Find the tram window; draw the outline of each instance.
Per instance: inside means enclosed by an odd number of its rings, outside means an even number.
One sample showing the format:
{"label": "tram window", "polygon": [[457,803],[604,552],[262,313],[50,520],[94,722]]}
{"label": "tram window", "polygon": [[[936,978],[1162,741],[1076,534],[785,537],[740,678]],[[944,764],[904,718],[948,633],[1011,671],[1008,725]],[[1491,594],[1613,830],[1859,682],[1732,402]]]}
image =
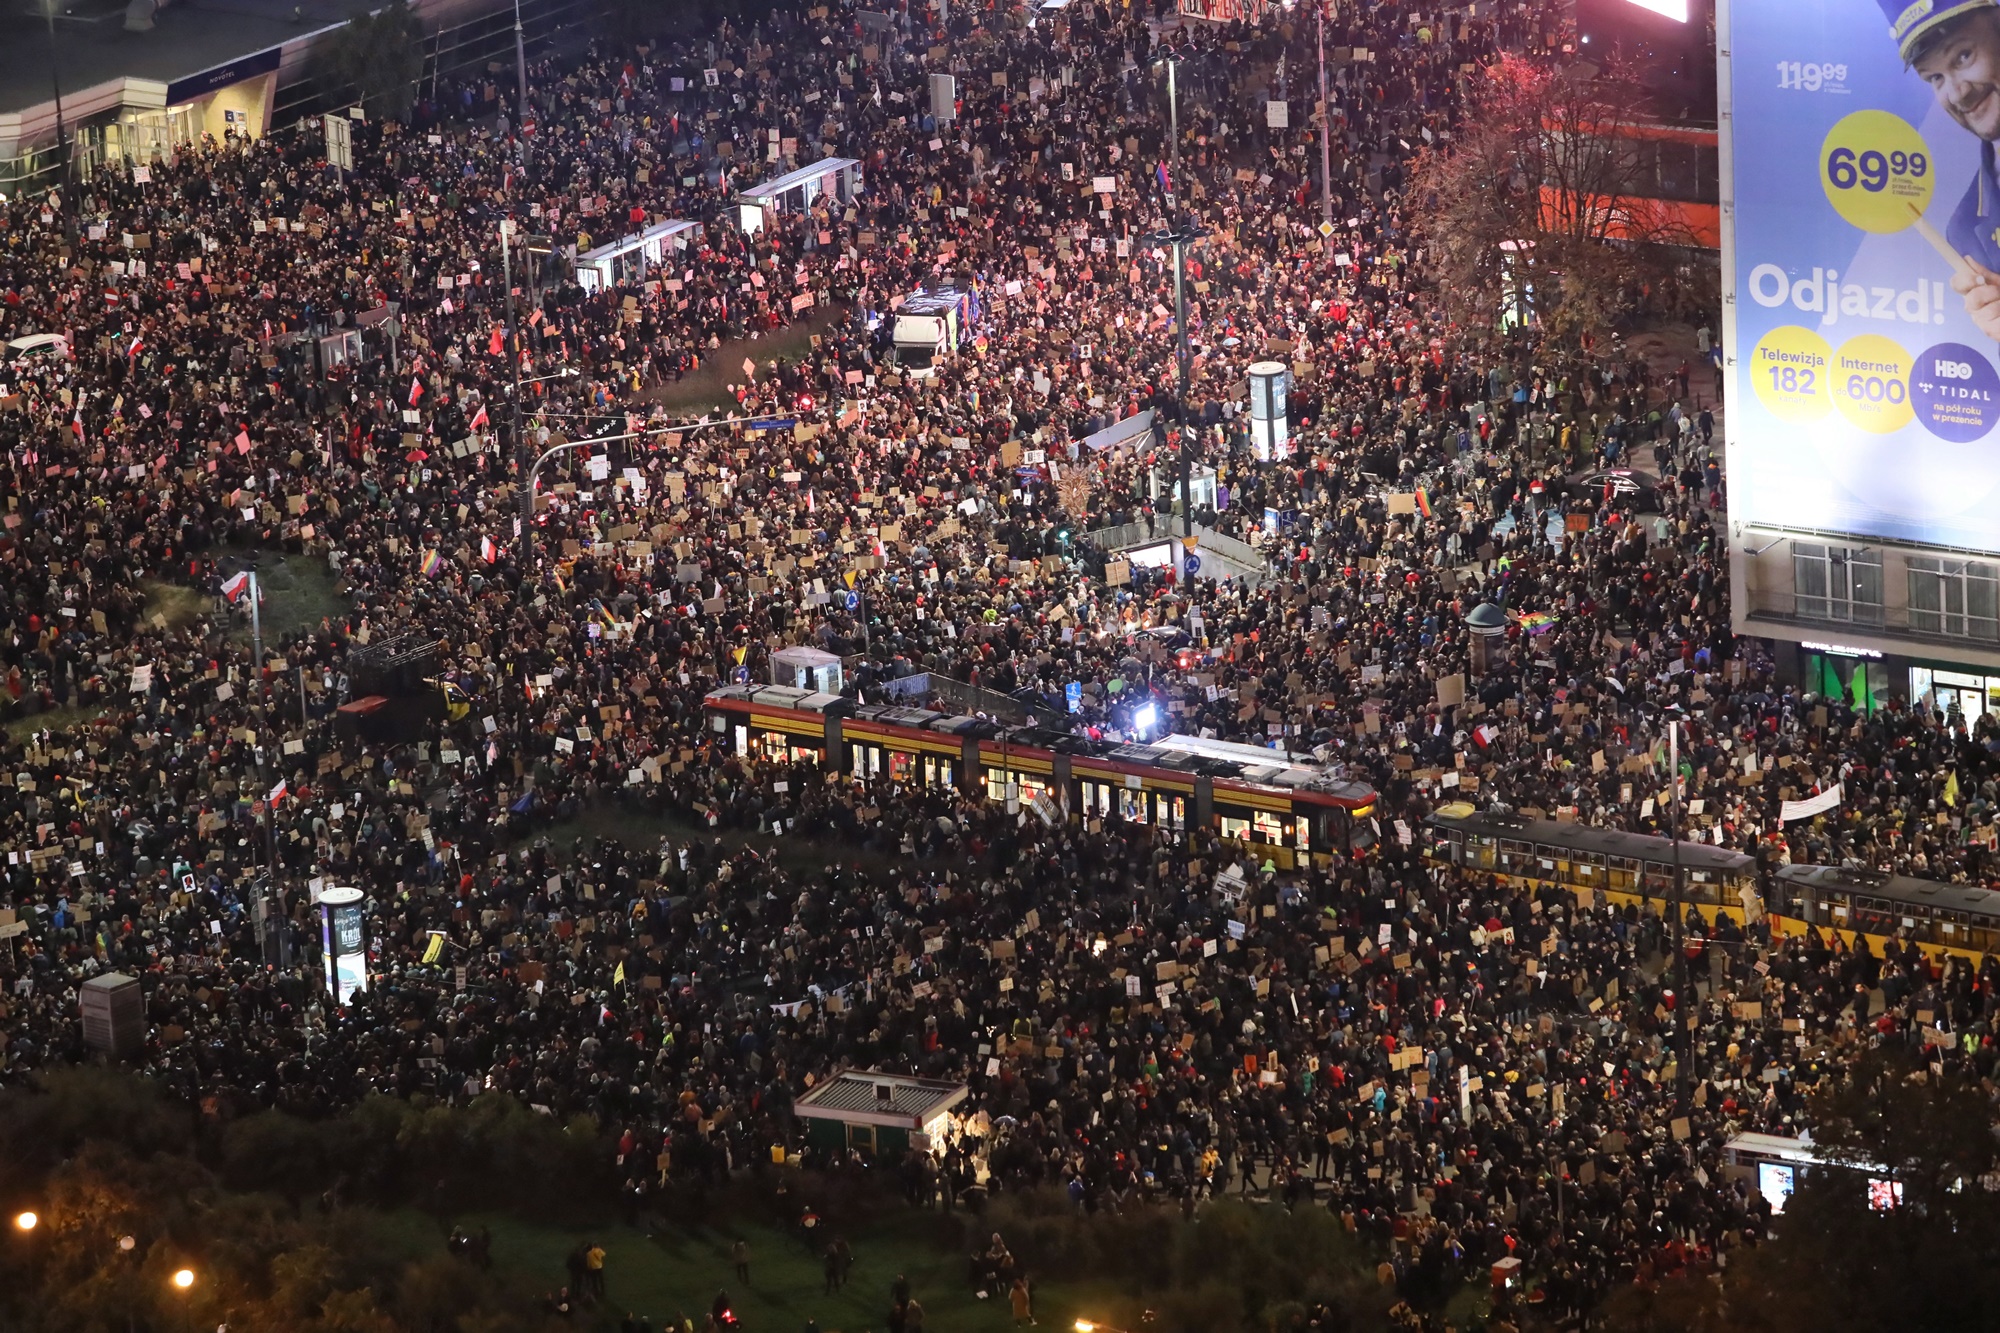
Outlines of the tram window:
{"label": "tram window", "polygon": [[1649,861],[1645,863],[1642,894],[1648,898],[1671,899],[1674,887],[1674,877],[1671,865]]}
{"label": "tram window", "polygon": [[1496,866],[1495,840],[1491,838],[1475,836],[1470,839],[1464,864],[1491,871]]}
{"label": "tram window", "polygon": [[1160,794],[1157,798],[1159,804],[1160,822],[1169,829],[1180,832],[1185,830],[1187,797],[1180,794]]}
{"label": "tram window", "polygon": [[1286,821],[1284,817],[1272,812],[1259,810],[1253,812],[1252,820],[1256,841],[1272,844],[1283,844]]}
{"label": "tram window", "polygon": [[902,751],[890,751],[889,755],[891,780],[901,783],[909,780],[914,757]]}
{"label": "tram window", "polygon": [[1007,781],[1010,775],[1017,789],[1018,799],[1025,806],[1050,790],[1048,779],[1042,776],[1017,772],[1009,773],[997,768],[985,768],[985,774],[988,799],[996,803],[1005,802]]}
{"label": "tram window", "polygon": [[1884,935],[1895,935],[1906,919],[1893,914],[1876,911],[1864,911],[1856,914],[1855,928],[1871,934]]}
{"label": "tram window", "polygon": [[1502,854],[1523,857],[1533,856],[1533,846],[1529,843],[1514,840],[1502,839],[1499,844]]}
{"label": "tram window", "polygon": [[1595,886],[1602,884],[1604,877],[1605,856],[1598,853],[1581,852],[1573,854],[1572,869],[1574,876],[1578,882],[1588,885]]}
{"label": "tram window", "polygon": [[[1294,833],[1293,844],[1299,850],[1309,851],[1312,846],[1310,831],[1310,821],[1305,817],[1297,817],[1293,822]],[[1177,805],[1181,798],[1175,798]],[[1175,825],[1178,826],[1178,818]]]}
{"label": "tram window", "polygon": [[1636,859],[1612,856],[1608,860],[1608,887],[1614,891],[1631,892],[1636,886],[1639,874],[1640,862]]}
{"label": "tram window", "polygon": [[1218,817],[1221,835],[1226,839],[1249,841],[1252,826],[1248,820],[1223,815]]}
{"label": "tram window", "polygon": [[1996,936],[2000,934],[1991,925],[1974,923],[1965,927],[1963,931],[1963,942],[1966,947],[1979,952],[1993,952],[1996,945]]}
{"label": "tram window", "polygon": [[1086,818],[1104,819],[1109,817],[1112,808],[1110,787],[1103,783],[1084,779],[1080,785],[1083,808]]}
{"label": "tram window", "polygon": [[953,777],[952,764],[949,759],[933,755],[926,755],[923,760],[923,779],[926,786],[949,788],[953,786]]}
{"label": "tram window", "polygon": [[1149,794],[1142,789],[1122,787],[1117,790],[1119,813],[1120,817],[1130,822],[1142,824],[1151,822],[1149,815]]}
{"label": "tram window", "polygon": [[734,727],[735,753],[740,757],[749,757],[749,747],[748,730],[746,726],[739,724]]}

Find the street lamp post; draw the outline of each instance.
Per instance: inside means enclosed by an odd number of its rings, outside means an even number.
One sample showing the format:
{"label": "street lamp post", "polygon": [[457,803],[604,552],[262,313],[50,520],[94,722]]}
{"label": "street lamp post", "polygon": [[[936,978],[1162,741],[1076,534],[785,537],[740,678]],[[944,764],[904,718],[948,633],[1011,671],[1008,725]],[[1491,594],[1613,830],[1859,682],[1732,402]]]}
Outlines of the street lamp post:
{"label": "street lamp post", "polygon": [[[526,466],[528,451],[521,433],[521,381],[520,368],[521,352],[514,294],[511,278],[511,256],[514,226],[512,220],[503,218],[499,225],[503,264],[503,280],[507,326],[507,344],[513,383],[511,398],[509,430],[518,465]],[[528,523],[523,519],[523,540],[528,541]],[[517,0],[516,9],[516,34],[519,39],[519,13]],[[526,517],[532,518],[532,508]]]}
{"label": "street lamp post", "polygon": [[1197,237],[1179,204],[1180,160],[1179,153],[1177,69],[1181,58],[1169,48],[1152,59],[1166,68],[1169,105],[1169,172],[1165,200],[1169,231],[1142,239],[1145,244],[1171,244],[1173,253],[1177,374],[1176,399],[1181,435],[1179,443],[1180,489],[1184,520],[1184,536],[1193,537],[1191,486],[1192,452],[1195,442],[1187,419],[1191,372],[1191,355],[1188,342],[1185,294],[1185,247]]}
{"label": "street lamp post", "polygon": [[191,1269],[183,1267],[174,1272],[170,1279],[170,1284],[181,1299],[182,1322],[184,1330],[192,1330],[192,1315],[189,1294],[195,1283],[196,1275]]}
{"label": "street lamp post", "polygon": [[1325,56],[1326,9],[1332,0],[1321,0],[1318,11],[1317,49],[1318,57],[1318,83],[1323,224],[1330,229],[1332,222],[1332,205],[1330,189],[1330,141],[1331,119]]}
{"label": "street lamp post", "polygon": [[[534,502],[537,478],[541,467],[560,453],[592,445],[642,437],[650,432],[642,430],[609,434],[555,444],[544,450],[527,469],[524,479],[520,519],[522,560],[525,578],[532,570]],[[714,426],[776,422],[776,418],[746,416],[704,420],[660,429],[683,434]]]}
{"label": "street lamp post", "polygon": [[69,174],[69,154],[67,148],[63,112],[60,73],[54,21],[58,0],[42,0],[47,24],[51,78],[54,96],[58,181],[58,188],[67,189]]}
{"label": "street lamp post", "polygon": [[1184,222],[1172,231],[1143,237],[1143,244],[1170,246],[1172,251],[1175,308],[1177,373],[1175,394],[1180,433],[1179,452],[1180,489],[1184,520],[1184,536],[1192,537],[1191,466],[1196,440],[1188,418],[1191,387],[1191,353],[1188,339],[1185,294],[1185,256],[1187,247],[1199,239],[1200,234],[1189,224]]}
{"label": "street lamp post", "polygon": [[1180,61],[1178,55],[1170,50],[1156,58],[1166,67],[1170,118],[1169,149],[1169,164],[1170,178],[1168,183],[1167,202],[1170,210],[1176,210],[1177,189],[1180,177],[1179,143],[1177,105],[1177,68]]}
{"label": "street lamp post", "polygon": [[518,85],[518,120],[516,128],[517,147],[518,155],[525,171],[526,159],[526,128],[528,117],[528,93],[525,62],[524,31],[519,0],[514,0],[514,37],[515,41]]}
{"label": "street lamp post", "polygon": [[[1678,756],[1681,719],[1670,715],[1668,719],[1673,893],[1675,983],[1683,1005],[1690,1003],[1686,965],[1683,870],[1681,850],[1682,797]],[[1674,1015],[1676,1047],[1676,1104],[1683,1111],[1688,1110],[1692,1044],[1688,1037],[1688,1015],[1677,1005]]]}

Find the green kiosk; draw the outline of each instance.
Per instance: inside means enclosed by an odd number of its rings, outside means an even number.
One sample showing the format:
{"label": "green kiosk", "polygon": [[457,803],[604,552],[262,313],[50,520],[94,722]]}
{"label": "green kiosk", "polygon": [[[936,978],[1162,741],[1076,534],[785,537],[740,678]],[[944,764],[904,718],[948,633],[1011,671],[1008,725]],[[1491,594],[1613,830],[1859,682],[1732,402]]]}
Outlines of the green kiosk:
{"label": "green kiosk", "polygon": [[822,1081],[794,1102],[794,1113],[805,1121],[807,1143],[823,1152],[836,1154],[851,1148],[883,1161],[897,1161],[910,1146],[923,1151],[940,1150],[952,1122],[951,1111],[969,1095],[964,1083],[843,1069]]}

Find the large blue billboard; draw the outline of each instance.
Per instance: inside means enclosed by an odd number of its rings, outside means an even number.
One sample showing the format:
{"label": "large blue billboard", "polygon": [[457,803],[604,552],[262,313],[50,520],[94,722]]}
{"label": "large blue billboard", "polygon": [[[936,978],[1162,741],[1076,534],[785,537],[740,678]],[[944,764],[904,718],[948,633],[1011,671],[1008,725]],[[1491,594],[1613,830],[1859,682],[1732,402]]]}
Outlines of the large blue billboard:
{"label": "large blue billboard", "polygon": [[1749,523],[2000,552],[2000,180],[1993,151],[2000,138],[2000,0],[1729,0],[1718,9],[1724,90],[1724,281],[1734,298],[1724,320],[1731,390],[1727,406],[1731,517]]}

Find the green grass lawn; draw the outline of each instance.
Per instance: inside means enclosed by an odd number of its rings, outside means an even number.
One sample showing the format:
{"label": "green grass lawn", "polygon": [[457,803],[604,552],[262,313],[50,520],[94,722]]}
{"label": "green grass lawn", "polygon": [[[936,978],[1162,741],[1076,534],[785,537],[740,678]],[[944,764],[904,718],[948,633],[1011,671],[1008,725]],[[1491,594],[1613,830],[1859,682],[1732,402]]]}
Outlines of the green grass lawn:
{"label": "green grass lawn", "polygon": [[[966,1256],[937,1238],[937,1213],[897,1212],[847,1236],[855,1260],[844,1290],[825,1294],[820,1252],[769,1226],[739,1221],[716,1227],[675,1224],[653,1237],[621,1225],[585,1229],[539,1224],[505,1214],[465,1219],[465,1226],[490,1228],[495,1276],[538,1297],[567,1282],[565,1258],[580,1241],[595,1240],[605,1248],[607,1300],[578,1325],[583,1328],[613,1327],[628,1309],[646,1316],[658,1333],[683,1315],[700,1326],[718,1290],[727,1290],[745,1333],[799,1333],[814,1319],[822,1333],[865,1333],[886,1328],[893,1281],[902,1274],[926,1312],[926,1328],[957,1333],[1004,1333],[1013,1326],[1004,1291],[982,1301],[966,1283]],[[1035,1315],[1041,1328],[1066,1329],[1079,1317],[1129,1326],[1139,1303],[1106,1282],[1038,1285]],[[440,1251],[444,1240],[435,1221],[411,1211],[383,1218],[377,1239],[414,1257]],[[730,1259],[731,1247],[739,1237],[749,1242],[751,1283],[738,1283]]]}

